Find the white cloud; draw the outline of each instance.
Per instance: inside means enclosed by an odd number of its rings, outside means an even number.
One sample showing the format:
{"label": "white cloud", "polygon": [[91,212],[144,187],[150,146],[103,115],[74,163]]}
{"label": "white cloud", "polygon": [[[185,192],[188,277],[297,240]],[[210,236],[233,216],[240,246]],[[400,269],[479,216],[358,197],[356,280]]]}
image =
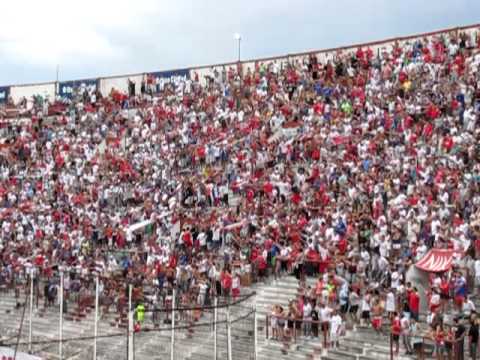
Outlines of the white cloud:
{"label": "white cloud", "polygon": [[114,43],[108,35],[117,30],[126,31],[130,28],[135,28],[141,20],[153,13],[158,6],[158,2],[151,0],[137,0],[133,2],[125,0],[94,0],[72,1],[48,0],[41,1],[35,0],[15,0],[2,4],[2,20],[0,24],[0,55],[13,62],[19,62],[39,66],[49,66],[61,63],[70,63],[81,58],[81,61],[95,59],[99,61],[114,59],[119,60],[126,56],[126,49],[118,42]]}
{"label": "white cloud", "polygon": [[167,69],[234,61],[238,50],[232,34],[239,31],[242,35],[242,58],[250,59],[356,43],[438,29],[478,21],[480,2],[476,0],[439,0],[433,5],[415,0],[392,1],[388,0],[364,0],[361,4],[356,0],[328,1],[324,0],[82,0],[0,0],[0,84],[27,83],[38,81],[51,81],[55,74],[55,65],[60,64],[60,79],[73,79]]}

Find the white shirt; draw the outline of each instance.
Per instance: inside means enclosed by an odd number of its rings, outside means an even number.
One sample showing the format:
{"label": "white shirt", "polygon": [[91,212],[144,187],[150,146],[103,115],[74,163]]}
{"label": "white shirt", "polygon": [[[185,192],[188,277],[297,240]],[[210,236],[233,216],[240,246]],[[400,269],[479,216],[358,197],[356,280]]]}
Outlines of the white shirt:
{"label": "white shirt", "polygon": [[330,333],[335,336],[337,335],[339,330],[341,327],[342,323],[342,319],[339,314],[333,315],[330,321]]}
{"label": "white shirt", "polygon": [[303,317],[306,318],[310,318],[311,316],[312,310],[312,306],[308,301],[303,307]]}
{"label": "white shirt", "polygon": [[362,311],[370,311],[370,304],[369,302],[370,298],[366,296],[365,295],[362,299],[361,308]]}
{"label": "white shirt", "polygon": [[232,289],[236,289],[240,288],[240,278],[238,276],[234,276],[236,277],[233,277],[232,282]]}
{"label": "white shirt", "polygon": [[480,259],[479,259],[475,261],[474,265],[475,273],[475,277],[480,277]]}
{"label": "white shirt", "polygon": [[319,312],[319,318],[321,322],[326,322],[330,321],[331,315],[332,310],[328,307],[323,307],[325,308],[321,308]]}
{"label": "white shirt", "polygon": [[389,292],[386,297],[386,305],[385,303],[386,311],[389,312],[394,312],[395,310],[395,298],[393,292]]}
{"label": "white shirt", "polygon": [[396,271],[394,271],[391,275],[391,287],[396,289],[397,288],[399,287],[400,283],[400,274]]}

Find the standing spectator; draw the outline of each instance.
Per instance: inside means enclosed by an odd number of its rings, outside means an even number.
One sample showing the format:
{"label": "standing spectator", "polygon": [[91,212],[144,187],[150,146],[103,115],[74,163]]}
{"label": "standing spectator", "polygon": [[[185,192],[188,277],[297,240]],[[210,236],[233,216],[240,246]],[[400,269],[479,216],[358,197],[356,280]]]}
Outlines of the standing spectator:
{"label": "standing spectator", "polygon": [[444,331],[443,326],[439,323],[434,329],[433,335],[435,342],[435,349],[436,359],[439,360],[443,360],[443,358],[445,351],[445,343],[446,335]]}
{"label": "standing spectator", "polygon": [[470,356],[472,360],[475,360],[476,358],[477,349],[479,337],[479,326],[478,319],[474,316],[471,321],[470,328],[468,332],[469,342],[469,346]]}
{"label": "standing spectator", "polygon": [[229,297],[231,292],[232,284],[232,277],[230,273],[229,267],[225,267],[221,275],[221,292],[222,296],[227,297]]}
{"label": "standing spectator", "polygon": [[145,307],[142,302],[141,304],[138,304],[135,310],[137,319],[137,321],[139,324],[143,324],[145,315]]}
{"label": "standing spectator", "polygon": [[404,312],[401,318],[400,323],[401,321],[402,335],[402,342],[404,346],[407,355],[409,355],[413,354],[413,352],[411,340],[411,325],[409,317],[406,312]]}
{"label": "standing spectator", "polygon": [[[480,295],[480,256],[475,260],[474,264],[475,282],[475,288],[477,292],[478,295]],[[475,242],[479,244],[480,244],[480,239]],[[479,254],[477,255],[480,255],[480,251]]]}
{"label": "standing spectator", "polygon": [[240,294],[241,281],[240,276],[238,273],[235,273],[232,280],[232,296],[234,300],[238,298]]}
{"label": "standing spectator", "polygon": [[397,312],[394,312],[392,318],[391,328],[392,340],[394,347],[394,352],[397,356],[399,353],[399,341],[402,330],[400,319]]}
{"label": "standing spectator", "polygon": [[471,317],[472,313],[474,313],[476,312],[476,308],[474,303],[472,300],[470,295],[467,295],[467,296],[464,302],[463,301],[462,311],[464,318],[468,319]]}
{"label": "standing spectator", "polygon": [[417,359],[421,358],[421,352],[423,351],[422,347],[423,341],[417,321],[415,319],[411,319],[410,322],[410,331],[411,341],[415,355],[416,355]]}
{"label": "standing spectator", "polygon": [[325,303],[321,303],[320,305],[319,316],[321,325],[321,329],[323,334],[324,345],[329,343],[328,334],[329,336],[329,328],[332,311]]}
{"label": "standing spectator", "polygon": [[339,338],[341,334],[343,327],[343,322],[342,318],[336,309],[332,309],[332,315],[330,321],[330,335],[329,333],[330,341],[330,346],[335,349],[339,346]]}
{"label": "standing spectator", "polygon": [[411,318],[418,322],[419,318],[420,300],[420,298],[417,288],[415,286],[412,291],[410,293],[408,297],[408,301]]}
{"label": "standing spectator", "polygon": [[360,296],[359,296],[357,291],[350,291],[349,299],[350,307],[349,313],[350,313],[355,324],[358,322],[358,314],[359,306],[361,301]]}
{"label": "standing spectator", "polygon": [[303,306],[303,333],[306,338],[309,337],[313,338],[312,333],[312,313],[313,309],[311,300],[306,300]]}
{"label": "standing spectator", "polygon": [[390,288],[386,296],[385,311],[386,309],[387,315],[390,319],[395,311],[396,311],[395,296],[392,288]]}
{"label": "standing spectator", "polygon": [[455,332],[454,337],[455,341],[454,342],[454,351],[457,355],[456,356],[456,360],[463,360],[464,358],[464,338],[466,334],[466,330],[465,326],[461,323],[459,318],[457,317],[455,318],[454,319],[454,324]]}
{"label": "standing spectator", "polygon": [[270,314],[270,324],[272,331],[272,339],[277,340],[279,339],[278,332],[279,334],[278,325],[278,309],[279,305],[274,304],[272,307],[272,310]]}
{"label": "standing spectator", "polygon": [[370,319],[370,312],[371,308],[370,304],[371,298],[370,293],[367,291],[363,296],[361,300],[361,325],[364,325],[368,323]]}

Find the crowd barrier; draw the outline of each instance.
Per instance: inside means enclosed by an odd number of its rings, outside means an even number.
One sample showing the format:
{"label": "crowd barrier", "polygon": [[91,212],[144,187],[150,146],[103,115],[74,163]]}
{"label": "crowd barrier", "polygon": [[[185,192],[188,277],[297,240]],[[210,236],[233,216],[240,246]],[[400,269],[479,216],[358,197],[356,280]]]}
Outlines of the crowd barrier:
{"label": "crowd barrier", "polygon": [[[477,40],[480,24],[452,28],[431,32],[370,42],[339,47],[284,55],[237,62],[232,62],[203,66],[198,66],[187,69],[147,72],[134,74],[105,77],[90,79],[43,83],[37,84],[4,86],[0,87],[0,104],[5,103],[9,97],[16,104],[25,97],[29,99],[35,96],[41,96],[50,102],[54,102],[59,97],[68,98],[75,88],[95,85],[100,91],[103,96],[109,95],[112,89],[125,94],[141,94],[143,81],[145,87],[149,87],[149,82],[153,82],[151,86],[152,90],[156,89],[154,84],[161,80],[166,83],[188,78],[198,79],[203,86],[207,83],[209,78],[213,78],[216,70],[220,71],[226,68],[240,66],[243,72],[253,71],[258,64],[269,64],[273,62],[278,62],[282,65],[291,62],[300,62],[313,55],[317,56],[320,62],[324,63],[342,54],[354,53],[359,48],[369,48],[379,57],[383,51],[389,51],[396,45],[402,46],[406,43],[420,39],[427,39],[444,34],[458,34],[463,32]],[[134,89],[128,86],[135,83]]]}
{"label": "crowd barrier", "polygon": [[[236,297],[221,295],[211,295],[202,302],[195,297],[192,302],[184,301],[192,295],[191,288],[187,291],[179,286],[165,287],[163,293],[144,283],[128,283],[121,275],[116,279],[94,275],[84,275],[80,273],[56,271],[50,274],[40,274],[31,278],[28,274],[22,273],[9,282],[0,282],[0,295],[15,300],[16,314],[20,314],[18,329],[5,328],[0,324],[1,346],[32,354],[57,354],[60,359],[72,358],[109,359],[117,358],[144,359],[159,356],[173,360],[185,360],[194,350],[213,360],[226,358],[231,359],[255,359],[256,313],[253,303],[255,292],[243,293]],[[56,289],[54,294],[49,293],[52,286]]]}

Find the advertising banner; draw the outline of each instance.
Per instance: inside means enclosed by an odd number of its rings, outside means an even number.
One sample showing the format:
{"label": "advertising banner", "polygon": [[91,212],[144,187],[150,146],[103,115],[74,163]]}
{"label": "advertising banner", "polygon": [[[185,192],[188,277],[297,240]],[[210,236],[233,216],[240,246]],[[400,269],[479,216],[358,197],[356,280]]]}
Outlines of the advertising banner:
{"label": "advertising banner", "polygon": [[149,85],[153,85],[156,92],[160,91],[164,85],[172,83],[176,85],[180,82],[189,79],[190,75],[190,69],[178,69],[180,70],[165,71],[149,73],[147,75],[147,82]]}
{"label": "advertising banner", "polygon": [[95,90],[97,89],[98,81],[97,79],[85,79],[83,80],[77,80],[71,81],[59,82],[59,88],[58,93],[60,97],[65,98],[71,98],[76,90],[81,89],[85,89],[89,91]]}
{"label": "advertising banner", "polygon": [[10,88],[8,87],[0,87],[0,103],[5,103],[8,99],[9,94],[10,92]]}

